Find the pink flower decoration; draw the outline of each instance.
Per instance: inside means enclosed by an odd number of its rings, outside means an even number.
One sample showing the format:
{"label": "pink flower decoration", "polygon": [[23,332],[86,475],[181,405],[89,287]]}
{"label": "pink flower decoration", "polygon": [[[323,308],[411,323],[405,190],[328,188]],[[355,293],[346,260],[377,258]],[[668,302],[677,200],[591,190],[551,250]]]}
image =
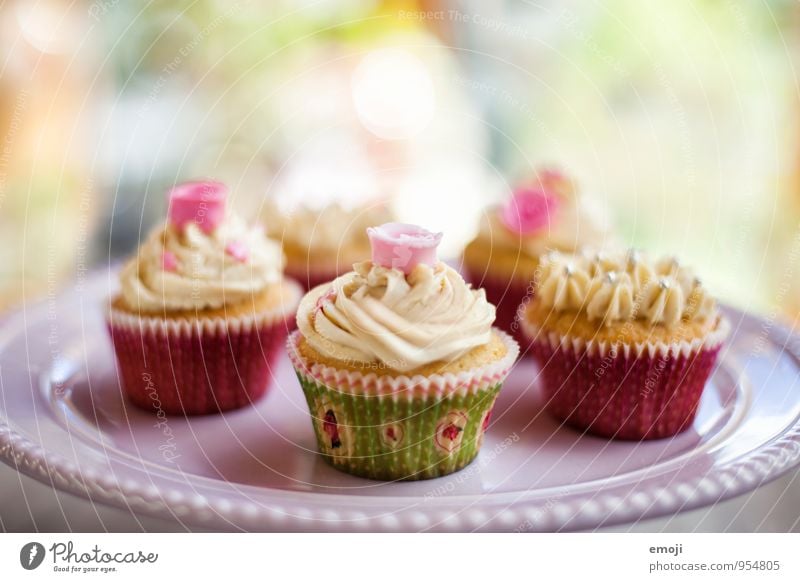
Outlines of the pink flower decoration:
{"label": "pink flower decoration", "polygon": [[227,188],[224,184],[214,181],[194,181],[177,185],[168,192],[169,209],[168,214],[169,222],[178,229],[183,229],[188,223],[195,222],[206,234],[211,232],[224,220],[227,194]]}
{"label": "pink flower decoration", "polygon": [[460,448],[464,437],[464,431],[468,423],[468,418],[464,412],[460,411],[450,411],[437,425],[434,439],[436,446],[448,454],[452,454]]}
{"label": "pink flower decoration", "polygon": [[331,442],[330,445],[331,448],[340,448],[342,444],[338,429],[338,424],[336,416],[332,409],[327,410],[323,419],[323,430],[329,438]]}
{"label": "pink flower decoration", "polygon": [[454,424],[450,424],[441,430],[442,436],[452,441],[458,438],[459,434],[464,430],[462,428]]}
{"label": "pink flower decoration", "polygon": [[511,231],[521,235],[531,234],[546,228],[555,218],[560,202],[556,194],[547,190],[536,188],[524,188],[516,191],[509,202],[500,208],[500,217],[503,224]]}
{"label": "pink flower decoration", "polygon": [[241,263],[245,263],[249,258],[250,254],[248,246],[244,243],[240,241],[232,241],[226,245],[225,249],[226,253]]}
{"label": "pink flower decoration", "polygon": [[433,233],[419,226],[401,223],[387,223],[377,227],[367,227],[367,233],[372,246],[372,262],[383,267],[402,270],[407,276],[419,264],[434,266],[438,263],[436,250],[442,238],[442,233]]}
{"label": "pink flower decoration", "polygon": [[173,272],[177,271],[178,263],[177,256],[176,258],[175,254],[169,251],[165,251],[162,253],[161,262],[162,268],[164,271]]}

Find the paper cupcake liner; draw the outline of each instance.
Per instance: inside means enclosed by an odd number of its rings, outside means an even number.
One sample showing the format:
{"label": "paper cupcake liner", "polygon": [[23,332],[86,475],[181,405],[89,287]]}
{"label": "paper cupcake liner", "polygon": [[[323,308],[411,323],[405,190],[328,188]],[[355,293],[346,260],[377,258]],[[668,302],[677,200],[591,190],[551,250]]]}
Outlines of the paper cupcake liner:
{"label": "paper cupcake liner", "polygon": [[511,334],[521,347],[522,355],[528,354],[528,341],[522,329],[522,316],[518,315],[533,296],[533,286],[526,280],[512,279],[497,277],[483,271],[477,272],[465,266],[466,277],[476,288],[480,287],[485,290],[487,298],[496,308],[496,326]]}
{"label": "paper cupcake liner", "polygon": [[139,316],[111,309],[107,317],[107,325],[116,354],[121,384],[129,400],[139,407],[155,413],[197,415],[236,409],[254,402],[266,393],[274,364],[287,335],[295,323],[293,313],[285,310],[225,319],[170,320]]}
{"label": "paper cupcake liner", "polygon": [[730,329],[727,319],[721,318],[715,331],[705,338],[687,342],[664,343],[652,342],[615,346],[609,343],[561,337],[554,333],[543,334],[532,324],[525,322],[525,332],[530,337],[532,355],[539,365],[541,382],[548,411],[558,419],[576,428],[599,436],[628,440],[647,440],[673,436],[688,428],[693,422],[703,390]]}
{"label": "paper cupcake liner", "polygon": [[290,356],[308,404],[320,454],[335,468],[354,475],[381,480],[414,480],[440,477],[462,469],[476,457],[491,417],[491,411],[502,383],[516,358],[518,347],[508,335],[498,332],[508,348],[508,354],[501,360],[467,373],[409,377],[405,376],[391,377],[333,368],[303,361],[296,349],[299,333],[294,331],[288,342]]}

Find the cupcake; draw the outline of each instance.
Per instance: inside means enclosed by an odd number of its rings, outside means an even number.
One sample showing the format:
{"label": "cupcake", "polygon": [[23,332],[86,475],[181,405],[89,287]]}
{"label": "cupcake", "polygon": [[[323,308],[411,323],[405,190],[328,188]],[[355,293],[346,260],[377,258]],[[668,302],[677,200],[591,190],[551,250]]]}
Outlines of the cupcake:
{"label": "cupcake", "polygon": [[270,376],[270,365],[294,323],[294,314],[303,292],[298,284],[282,276],[283,257],[279,245],[265,237],[261,229],[250,227],[226,207],[227,189],[218,182],[190,182],[176,186],[169,193],[169,212],[167,224],[155,230],[121,271],[121,291],[111,301],[106,320],[116,354],[122,387],[132,403],[160,414],[203,414],[238,408],[255,401],[266,392]]}
{"label": "cupcake", "polygon": [[442,476],[463,468],[476,457],[502,384],[518,354],[518,346],[510,336],[492,327],[496,312],[481,290],[473,290],[454,269],[437,260],[436,248],[442,236],[411,225],[390,223],[368,230],[372,245],[372,260],[354,264],[352,271],[311,290],[301,301],[297,317],[298,329],[288,339],[288,350],[309,406],[320,454],[336,468],[355,475],[381,480],[424,479]]}
{"label": "cupcake", "polygon": [[703,390],[730,329],[729,322],[720,312],[714,299],[690,270],[673,258],[653,260],[633,251],[613,254],[549,254],[543,259],[536,282],[534,297],[524,311],[522,323],[538,366],[547,409],[558,419],[581,430],[605,437],[633,440],[654,439],[672,436],[688,428],[694,419]]}
{"label": "cupcake", "polygon": [[382,204],[365,207],[346,208],[336,202],[317,210],[302,205],[287,213],[282,213],[273,205],[269,205],[264,217],[269,236],[281,242],[287,260],[286,273],[309,289],[330,281],[351,269],[352,264],[368,259],[370,255],[370,244],[365,232],[367,227],[384,223],[389,220],[389,210]]}
{"label": "cupcake", "polygon": [[608,227],[598,219],[599,213],[593,211],[589,202],[579,195],[573,182],[557,171],[543,169],[528,183],[518,187],[506,203],[489,209],[483,216],[478,236],[466,247],[463,257],[465,272],[472,283],[485,289],[489,300],[497,306],[497,325],[513,334],[521,344],[524,340],[517,311],[523,303],[529,300],[534,288],[533,279],[541,257],[549,251],[575,252],[585,246],[601,247],[613,241]]}

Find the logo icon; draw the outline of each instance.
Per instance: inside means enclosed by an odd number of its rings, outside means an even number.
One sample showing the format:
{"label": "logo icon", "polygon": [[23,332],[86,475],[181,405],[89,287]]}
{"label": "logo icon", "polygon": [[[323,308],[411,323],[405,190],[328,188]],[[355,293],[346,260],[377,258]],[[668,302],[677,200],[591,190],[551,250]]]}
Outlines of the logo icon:
{"label": "logo icon", "polygon": [[20,552],[20,562],[23,568],[27,570],[33,570],[40,566],[45,557],[45,549],[43,545],[37,542],[30,542],[23,546]]}

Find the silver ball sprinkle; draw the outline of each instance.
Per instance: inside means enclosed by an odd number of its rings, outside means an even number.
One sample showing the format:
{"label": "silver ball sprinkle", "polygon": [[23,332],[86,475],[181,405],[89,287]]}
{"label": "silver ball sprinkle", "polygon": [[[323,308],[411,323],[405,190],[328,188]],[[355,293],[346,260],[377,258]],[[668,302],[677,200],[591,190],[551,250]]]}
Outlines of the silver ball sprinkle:
{"label": "silver ball sprinkle", "polygon": [[662,290],[666,290],[671,288],[672,284],[670,280],[666,278],[660,278],[659,281],[659,286]]}

